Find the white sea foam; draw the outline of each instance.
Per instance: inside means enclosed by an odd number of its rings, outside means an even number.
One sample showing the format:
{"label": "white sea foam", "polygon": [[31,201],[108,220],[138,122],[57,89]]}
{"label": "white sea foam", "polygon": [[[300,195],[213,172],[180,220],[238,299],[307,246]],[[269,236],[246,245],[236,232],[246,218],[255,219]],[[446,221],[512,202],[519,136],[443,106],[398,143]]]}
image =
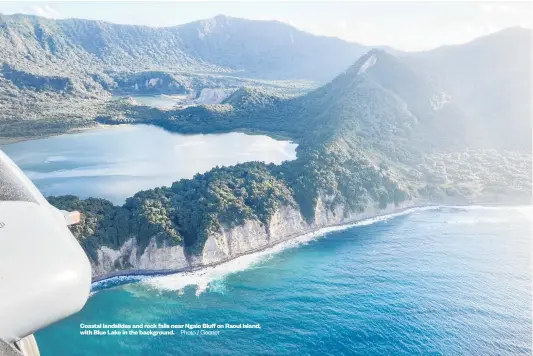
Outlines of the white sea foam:
{"label": "white sea foam", "polygon": [[471,219],[463,219],[446,221],[447,225],[448,224],[456,225],[454,224],[463,225],[467,225],[488,224],[500,224],[504,223],[509,222],[509,220],[504,218],[473,218]]}
{"label": "white sea foam", "polygon": [[146,275],[124,275],[122,276],[116,276],[92,283],[91,288],[94,292],[91,292],[91,296],[99,290],[112,286],[134,282],[138,282],[151,277]]}
{"label": "white sea foam", "polygon": [[[527,217],[531,220],[533,220],[533,206],[529,205],[505,206],[492,206],[472,205],[467,206],[444,206],[443,208],[459,209],[467,211],[484,210],[489,211],[500,212],[504,217],[506,212],[515,212]],[[491,221],[496,222],[503,222],[496,218],[492,218]],[[479,222],[484,222],[483,220]]]}
{"label": "white sea foam", "polygon": [[[365,226],[385,221],[401,216],[423,211],[443,209],[479,210],[483,209],[494,210],[512,210],[522,212],[530,216],[533,211],[532,206],[496,206],[492,207],[486,206],[424,206],[409,208],[398,212],[360,220],[354,223],[323,228],[280,243],[261,251],[244,255],[216,266],[204,268],[193,272],[185,272],[161,276],[125,276],[113,277],[112,279],[94,283],[93,290],[96,286],[100,289],[105,288],[107,283],[114,285],[130,281],[137,281],[150,288],[163,291],[176,291],[179,295],[183,294],[185,286],[196,286],[196,296],[200,295],[207,290],[223,292],[225,288],[224,279],[228,276],[252,268],[285,250],[298,247],[325,236],[329,233],[348,229],[359,226]],[[450,223],[475,223],[466,219],[462,221],[458,220]]]}
{"label": "white sea foam", "polygon": [[147,278],[140,282],[151,288],[160,290],[175,291],[179,293],[183,293],[183,289],[188,286],[196,286],[196,295],[198,296],[208,289],[222,289],[225,287],[220,283],[223,279],[232,274],[252,268],[258,264],[287,249],[299,247],[328,234],[332,232],[344,230],[358,226],[364,226],[387,220],[416,211],[428,210],[438,208],[434,206],[432,207],[420,207],[408,209],[399,212],[366,219],[350,224],[327,227],[280,243],[261,251],[241,256],[229,261],[216,266],[204,268],[197,271],[172,274],[170,275]]}
{"label": "white sea foam", "polygon": [[502,205],[496,205],[492,206],[486,205],[448,205],[444,206],[441,206],[441,208],[451,208],[467,210],[502,210],[521,211],[532,210],[533,206],[529,205],[508,205],[510,206]]}
{"label": "white sea foam", "polygon": [[[274,255],[286,249],[300,246],[319,237],[320,233],[316,232],[303,235],[297,238],[286,241],[261,251],[244,255],[236,258],[232,260],[213,267],[207,267],[197,271],[191,272],[178,273],[170,275],[153,277],[143,280],[142,283],[152,288],[163,290],[174,290],[182,293],[184,288],[195,284],[197,296],[213,286],[214,283],[219,282],[229,275],[251,268],[259,263],[269,259]],[[218,289],[223,289],[223,286],[217,285]]]}

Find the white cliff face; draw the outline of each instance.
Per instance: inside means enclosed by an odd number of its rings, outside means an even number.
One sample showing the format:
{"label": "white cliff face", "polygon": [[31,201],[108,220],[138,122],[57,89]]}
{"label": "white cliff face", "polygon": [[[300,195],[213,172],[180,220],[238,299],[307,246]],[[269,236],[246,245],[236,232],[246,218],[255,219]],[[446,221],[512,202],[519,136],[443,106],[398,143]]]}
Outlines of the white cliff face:
{"label": "white cliff face", "polygon": [[102,246],[97,252],[97,262],[92,264],[92,270],[93,276],[96,276],[109,273],[117,270],[117,261],[120,261],[124,259],[128,260],[131,259],[136,252],[136,241],[133,237],[124,243],[119,250],[115,250],[105,246]]}
{"label": "white cliff face", "polygon": [[128,239],[119,250],[114,250],[107,247],[101,247],[97,252],[98,262],[93,264],[93,276],[107,275],[116,271],[141,270],[151,270],[155,271],[184,269],[190,267],[199,267],[223,262],[247,253],[253,252],[268,247],[285,240],[328,226],[352,223],[359,220],[391,213],[413,206],[413,202],[409,201],[399,205],[389,204],[384,210],[376,206],[369,206],[361,213],[345,214],[345,207],[338,203],[333,210],[325,207],[334,198],[324,195],[319,198],[315,211],[315,220],[312,224],[307,223],[297,208],[286,206],[281,206],[266,225],[257,220],[248,220],[242,225],[231,228],[224,228],[208,236],[202,252],[199,256],[187,256],[182,246],[168,246],[164,244],[157,245],[154,237],[139,257],[135,238]]}
{"label": "white cliff face", "polygon": [[326,204],[330,203],[334,198],[329,196],[325,195],[318,198],[317,205],[315,209],[315,218],[314,227],[324,227],[330,225],[342,224],[345,218],[344,214],[345,208],[342,204],[338,204],[332,209],[326,208]]}
{"label": "white cliff face", "polygon": [[164,244],[157,245],[155,237],[151,239],[148,245],[140,256],[138,254],[138,248],[136,238],[131,238],[122,245],[120,249],[116,250],[103,246],[97,251],[97,263],[92,263],[93,277],[112,273],[117,271],[138,270],[170,270],[185,268],[189,266],[183,247],[178,245],[172,246],[168,246]]}
{"label": "white cliff face", "polygon": [[184,250],[183,246],[162,244],[162,246],[157,246],[155,238],[151,238],[149,245],[145,249],[142,255],[131,264],[136,266],[140,269],[154,269],[158,270],[169,269],[180,269],[188,266],[188,262]]}
{"label": "white cliff face", "polygon": [[222,102],[228,95],[228,93],[221,89],[203,88],[200,93],[199,97],[197,99],[193,100],[194,104],[210,104],[208,105],[218,104]]}
{"label": "white cliff face", "polygon": [[310,228],[298,209],[286,206],[281,206],[278,210],[271,218],[269,226],[269,238],[270,242],[275,242],[284,240],[290,237],[296,236],[304,232]]}
{"label": "white cliff face", "polygon": [[243,254],[263,248],[291,237],[294,237],[306,231],[308,228],[298,209],[282,205],[272,217],[268,226],[256,220],[248,220],[242,225],[229,229],[224,227],[221,231],[209,236],[204,246],[203,252],[200,260],[194,260],[194,265],[215,263],[233,258]]}
{"label": "white cliff face", "polygon": [[228,259],[260,247],[268,245],[268,239],[265,227],[261,222],[254,220],[248,220],[242,225],[229,229],[224,227],[221,231],[209,236],[204,246],[201,260],[196,260],[194,264],[209,264]]}

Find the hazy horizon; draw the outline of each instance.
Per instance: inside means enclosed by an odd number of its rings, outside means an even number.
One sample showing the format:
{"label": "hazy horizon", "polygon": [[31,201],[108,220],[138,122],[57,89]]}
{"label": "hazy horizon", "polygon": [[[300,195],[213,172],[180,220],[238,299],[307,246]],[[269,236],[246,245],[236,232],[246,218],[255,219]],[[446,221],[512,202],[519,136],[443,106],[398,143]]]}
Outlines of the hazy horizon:
{"label": "hazy horizon", "polygon": [[119,24],[141,25],[153,27],[169,27],[210,18],[219,15],[250,20],[273,20],[283,22],[300,30],[317,35],[333,37],[370,46],[389,46],[398,50],[413,51],[426,50],[442,46],[465,43],[479,37],[512,27],[533,28],[529,19],[533,14],[532,3],[494,2],[441,3],[383,2],[376,3],[356,2],[343,3],[339,2],[326,3],[320,2],[249,2],[245,3],[227,2],[53,2],[36,1],[38,2],[0,2],[0,13],[10,15],[18,13],[56,19],[73,18],[104,21]]}

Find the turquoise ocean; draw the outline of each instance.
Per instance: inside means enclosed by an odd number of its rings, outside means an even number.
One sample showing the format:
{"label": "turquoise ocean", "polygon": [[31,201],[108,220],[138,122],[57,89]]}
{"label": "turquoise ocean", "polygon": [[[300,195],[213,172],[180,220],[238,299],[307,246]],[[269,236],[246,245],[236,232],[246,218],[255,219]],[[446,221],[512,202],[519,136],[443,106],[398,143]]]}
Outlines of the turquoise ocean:
{"label": "turquoise ocean", "polygon": [[[531,330],[531,229],[533,210],[529,207],[442,207],[432,209],[416,209],[407,213],[363,221],[346,229],[310,235],[208,270],[188,274],[129,278],[136,283],[123,284],[128,278],[119,278],[93,286],[94,292],[82,312],[36,333],[42,356],[79,355],[406,355],[420,354],[441,355],[531,355]],[[173,335],[158,336],[108,335],[81,335],[80,324],[90,325],[99,323],[148,324],[259,324],[261,329],[222,329],[218,335],[184,335],[178,331]]]}

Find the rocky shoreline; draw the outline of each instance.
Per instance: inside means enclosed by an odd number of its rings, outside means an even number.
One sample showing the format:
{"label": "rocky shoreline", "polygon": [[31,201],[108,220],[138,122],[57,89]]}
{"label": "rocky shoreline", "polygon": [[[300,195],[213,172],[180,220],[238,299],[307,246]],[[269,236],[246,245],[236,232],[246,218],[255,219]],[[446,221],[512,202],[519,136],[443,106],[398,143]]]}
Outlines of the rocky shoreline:
{"label": "rocky shoreline", "polygon": [[319,235],[337,229],[345,229],[363,221],[377,218],[407,214],[420,209],[438,209],[440,205],[413,204],[406,206],[402,206],[395,209],[382,209],[383,212],[372,215],[364,214],[357,214],[366,216],[350,219],[339,223],[317,227],[312,229],[286,236],[286,237],[258,247],[254,248],[208,263],[202,263],[193,265],[189,265],[181,268],[157,269],[148,269],[144,268],[124,270],[119,270],[94,276],[92,282],[102,282],[119,277],[144,276],[158,276],[179,273],[185,273],[198,271],[203,269],[217,266],[226,263],[239,257],[267,250],[283,242],[295,239],[311,234]]}
{"label": "rocky shoreline", "polygon": [[137,268],[111,271],[107,273],[93,275],[92,283],[103,282],[120,277],[135,277],[160,276],[178,273],[189,273],[221,265],[243,256],[265,251],[278,245],[284,242],[300,238],[310,234],[321,235],[331,231],[343,230],[357,225],[366,220],[371,220],[380,218],[397,216],[411,213],[420,209],[430,210],[444,207],[455,208],[474,206],[492,207],[513,206],[530,206],[529,203],[519,202],[512,202],[511,204],[487,202],[475,204],[474,202],[456,201],[450,200],[441,204],[415,203],[411,201],[394,208],[389,207],[379,210],[376,214],[361,213],[337,223],[319,226],[297,233],[292,234],[258,247],[245,250],[241,252],[207,263],[201,263],[191,264],[178,268]]}

